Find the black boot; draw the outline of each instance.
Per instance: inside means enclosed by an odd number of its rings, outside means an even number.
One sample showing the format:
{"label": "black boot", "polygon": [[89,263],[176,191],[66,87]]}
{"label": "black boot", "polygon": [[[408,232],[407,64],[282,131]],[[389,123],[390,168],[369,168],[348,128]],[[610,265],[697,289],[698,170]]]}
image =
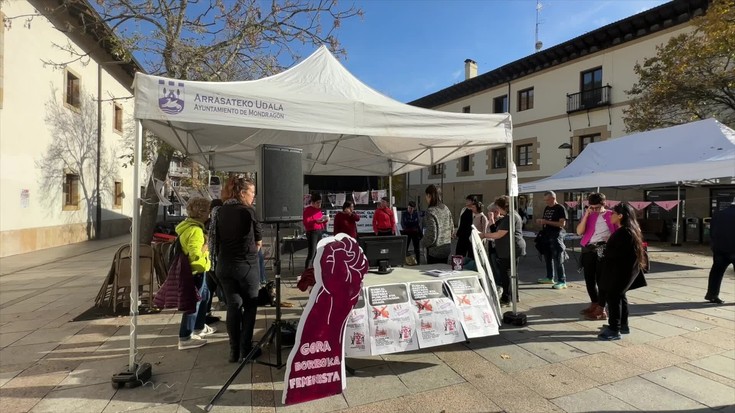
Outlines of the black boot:
{"label": "black boot", "polygon": [[240,359],[240,354],[239,347],[231,347],[230,350],[230,354],[228,360],[231,363],[235,363],[239,361]]}

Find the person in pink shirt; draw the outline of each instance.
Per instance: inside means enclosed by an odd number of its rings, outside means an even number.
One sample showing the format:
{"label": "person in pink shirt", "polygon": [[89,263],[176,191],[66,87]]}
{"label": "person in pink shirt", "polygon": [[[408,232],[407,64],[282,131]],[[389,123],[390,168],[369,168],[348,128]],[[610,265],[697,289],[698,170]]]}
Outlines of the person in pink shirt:
{"label": "person in pink shirt", "polygon": [[303,224],[305,228],[308,248],[305,264],[305,269],[312,268],[318,243],[326,229],[329,218],[322,213],[321,206],[322,202],[320,193],[311,193],[310,205],[305,208],[303,212]]}
{"label": "person in pink shirt", "polygon": [[588,196],[588,206],[576,229],[578,235],[582,236],[580,243],[582,250],[580,260],[583,271],[588,294],[592,303],[580,313],[589,319],[596,320],[606,319],[607,315],[605,311],[605,294],[598,290],[598,281],[602,268],[601,261],[606,243],[611,235],[620,226],[611,222],[612,211],[605,208],[606,196],[601,193],[593,193]]}

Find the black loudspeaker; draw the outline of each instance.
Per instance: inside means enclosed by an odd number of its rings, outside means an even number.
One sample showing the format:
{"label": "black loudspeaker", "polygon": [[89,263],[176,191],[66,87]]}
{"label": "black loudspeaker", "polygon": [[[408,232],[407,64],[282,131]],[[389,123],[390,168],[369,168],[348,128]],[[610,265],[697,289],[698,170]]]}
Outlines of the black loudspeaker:
{"label": "black loudspeaker", "polygon": [[261,145],[256,148],[256,211],[259,222],[288,222],[301,221],[303,212],[303,195],[302,149],[293,148],[271,145]]}

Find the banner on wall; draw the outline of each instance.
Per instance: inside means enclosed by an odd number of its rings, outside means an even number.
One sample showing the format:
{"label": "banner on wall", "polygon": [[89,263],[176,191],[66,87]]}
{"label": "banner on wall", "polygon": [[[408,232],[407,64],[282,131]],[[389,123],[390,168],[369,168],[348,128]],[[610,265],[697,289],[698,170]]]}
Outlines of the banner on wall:
{"label": "banner on wall", "polygon": [[465,341],[465,336],[461,327],[460,315],[453,301],[444,292],[444,282],[440,280],[408,283],[415,317],[419,329],[417,336],[420,348],[424,348]]}
{"label": "banner on wall", "polygon": [[294,345],[287,361],[284,381],[283,404],[299,403],[340,394],[346,386],[344,358],[345,354],[344,337],[348,317],[359,298],[363,278],[368,269],[368,263],[357,241],[345,234],[339,234],[334,237],[328,237],[319,241],[314,262],[314,272],[316,283],[313,287],[299,322]]}
{"label": "banner on wall", "polygon": [[493,310],[490,306],[489,301],[478,280],[477,277],[465,277],[446,280],[447,284],[452,294],[453,299],[462,314],[462,324],[465,333],[468,338],[472,338],[498,334],[499,327]]}
{"label": "banner on wall", "polygon": [[391,284],[385,285],[371,286],[367,288],[368,302],[370,314],[369,321],[371,354],[376,355],[407,351],[418,349],[418,342],[415,329],[416,325],[410,303],[406,284]]}
{"label": "banner on wall", "polygon": [[[372,223],[375,211],[376,210],[371,209],[369,210],[354,210],[360,216],[360,220],[356,222],[357,232],[361,234],[373,234],[373,228]],[[330,219],[327,225],[326,233],[333,233],[334,229],[334,219],[337,213],[342,212],[342,209],[327,209],[322,212],[329,215]],[[401,223],[401,215],[402,211],[397,211],[396,208],[393,208],[396,219],[397,230],[399,231],[398,236],[402,230]]]}

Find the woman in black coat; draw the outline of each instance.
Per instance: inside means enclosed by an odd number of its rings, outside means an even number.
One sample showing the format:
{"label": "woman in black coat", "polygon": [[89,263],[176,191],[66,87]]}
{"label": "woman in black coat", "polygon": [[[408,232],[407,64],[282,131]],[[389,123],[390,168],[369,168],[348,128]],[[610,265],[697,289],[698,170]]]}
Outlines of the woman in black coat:
{"label": "woman in black coat", "polygon": [[473,217],[473,209],[472,207],[477,205],[478,199],[474,196],[471,195],[466,197],[466,205],[460,216],[459,225],[455,235],[457,239],[455,254],[474,259],[474,255],[470,238],[472,233]]}
{"label": "woman in black coat", "polygon": [[628,321],[628,302],[625,294],[637,277],[641,277],[645,262],[641,231],[636,219],[634,209],[628,204],[621,203],[613,207],[613,212],[610,218],[611,222],[620,226],[608,239],[604,255],[602,272],[600,279],[601,287],[606,293],[608,308],[608,325],[597,337],[602,340],[617,340],[621,339],[621,333],[626,334],[630,332]]}

